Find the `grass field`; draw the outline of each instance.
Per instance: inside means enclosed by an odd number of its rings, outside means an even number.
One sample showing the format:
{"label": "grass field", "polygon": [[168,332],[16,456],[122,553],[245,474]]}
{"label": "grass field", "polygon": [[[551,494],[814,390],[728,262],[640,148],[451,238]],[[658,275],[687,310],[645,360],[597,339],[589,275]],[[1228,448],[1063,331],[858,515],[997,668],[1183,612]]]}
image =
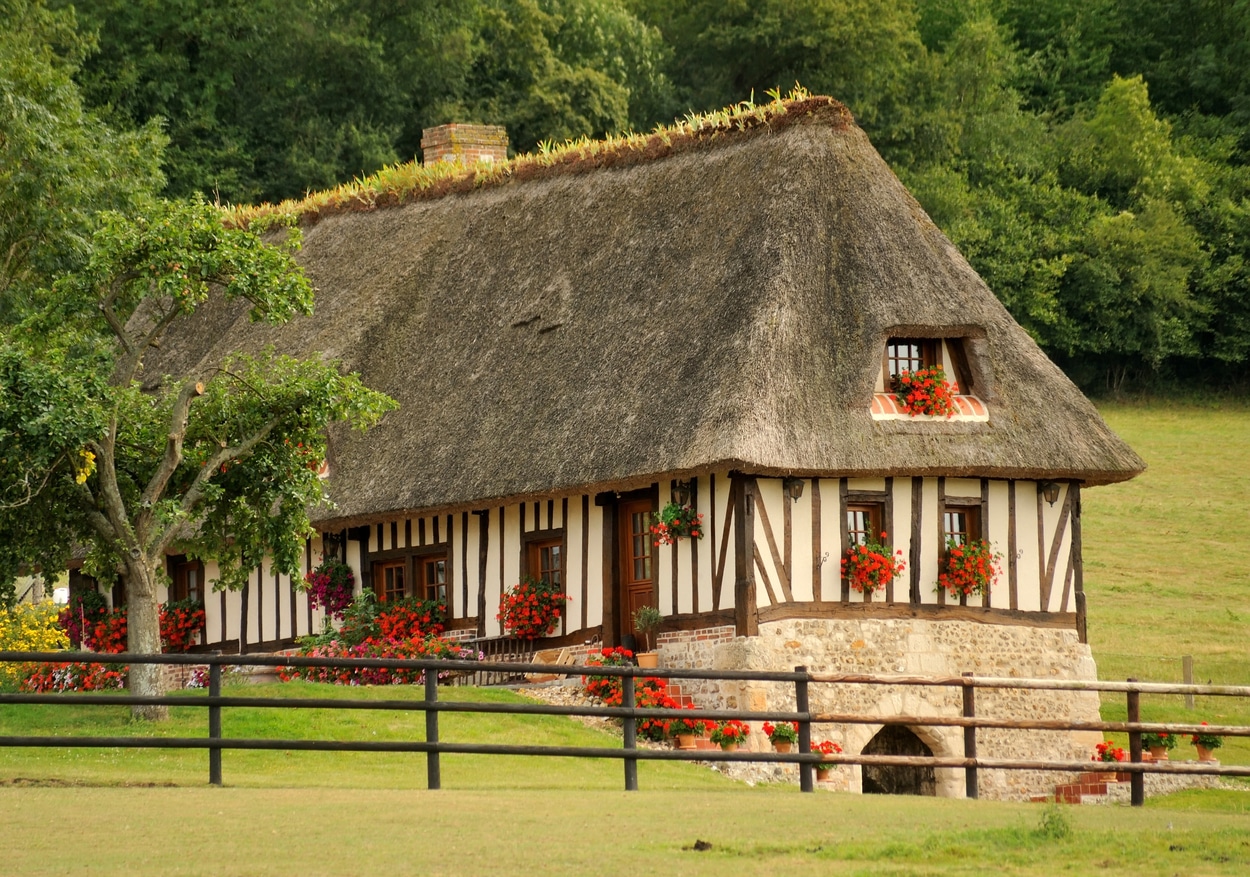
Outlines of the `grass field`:
{"label": "grass field", "polygon": [[[1250,458],[1250,407],[1226,403],[1208,405],[1171,403],[1107,404],[1099,407],[1109,423],[1148,463],[1147,472],[1130,482],[1087,490],[1083,496],[1084,555],[1089,637],[1101,678],[1182,682],[1181,655],[1193,655],[1196,681],[1250,685],[1250,520],[1247,510],[1246,460]],[[1220,698],[1200,698],[1194,711],[1185,710],[1180,698],[1144,697],[1143,714],[1147,720],[1206,721],[1250,725],[1250,702]],[[1250,739],[1228,740],[1219,755],[1225,763],[1250,763]],[[1121,698],[1104,698],[1104,718],[1123,719],[1127,711]],[[1192,749],[1183,743],[1177,757],[1192,757]]]}
{"label": "grass field", "polygon": [[[63,749],[0,750],[0,819],[7,836],[0,874],[186,875],[561,874],[632,875],[663,868],[693,875],[972,875],[991,870],[1002,875],[1242,875],[1250,872],[1250,785],[1150,799],[1145,809],[1102,807],[1055,808],[986,802],[832,794],[801,795],[791,786],[748,787],[698,765],[640,763],[640,793],[622,793],[622,766],[615,760],[443,756],[443,792],[425,792],[425,758],[418,754],[225,752],[223,789],[205,788],[207,756],[201,751]],[[1194,655],[1198,681],[1250,684],[1250,579],[1244,563],[1250,539],[1241,468],[1250,451],[1250,407],[1110,405],[1103,409],[1110,424],[1144,456],[1151,469],[1130,483],[1088,490],[1084,496],[1085,559],[1090,638],[1102,679],[1180,680],[1180,655]],[[224,711],[226,736],[422,739],[422,714],[231,709]],[[523,718],[449,713],[441,717],[442,739],[617,747],[620,740],[558,717]],[[0,707],[0,734],[148,734],[154,729],[131,723],[124,708]],[[1177,699],[1145,698],[1145,718],[1250,724],[1250,704],[1207,697],[1191,713]],[[420,690],[331,688],[300,684],[232,687],[230,694],[420,698]],[[202,708],[177,708],[155,734],[202,737],[207,719]],[[1225,763],[1250,763],[1250,741],[1231,741],[1219,752]],[[505,701],[519,697],[509,691],[455,689],[456,698]],[[1123,700],[1106,698],[1104,717],[1124,718]],[[1193,757],[1185,744],[1175,757]]]}

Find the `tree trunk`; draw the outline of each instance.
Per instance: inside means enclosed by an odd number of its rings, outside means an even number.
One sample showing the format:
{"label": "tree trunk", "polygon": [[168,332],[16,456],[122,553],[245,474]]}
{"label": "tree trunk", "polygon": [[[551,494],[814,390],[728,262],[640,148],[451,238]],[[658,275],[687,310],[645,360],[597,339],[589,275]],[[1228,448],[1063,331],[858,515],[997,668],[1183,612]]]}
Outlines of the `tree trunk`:
{"label": "tree trunk", "polygon": [[[159,608],[157,597],[157,578],[155,566],[143,557],[127,563],[127,581],[128,651],[138,654],[159,654],[161,650]],[[135,664],[130,666],[129,681],[131,693],[142,696],[157,696],[166,694],[161,665],[149,664]],[[132,711],[133,718],[147,720],[164,720],[169,716],[166,706],[133,706]]]}

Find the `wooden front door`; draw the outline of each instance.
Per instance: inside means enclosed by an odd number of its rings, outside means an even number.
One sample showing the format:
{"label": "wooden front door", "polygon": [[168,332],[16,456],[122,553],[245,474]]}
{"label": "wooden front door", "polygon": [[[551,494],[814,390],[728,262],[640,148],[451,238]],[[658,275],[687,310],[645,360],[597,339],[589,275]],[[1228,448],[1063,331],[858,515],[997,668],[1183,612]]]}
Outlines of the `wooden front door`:
{"label": "wooden front door", "polygon": [[622,635],[634,635],[633,612],[645,605],[656,606],[653,555],[653,538],[649,529],[652,522],[653,504],[650,498],[622,502],[619,507],[619,549],[621,594],[620,615],[620,630]]}

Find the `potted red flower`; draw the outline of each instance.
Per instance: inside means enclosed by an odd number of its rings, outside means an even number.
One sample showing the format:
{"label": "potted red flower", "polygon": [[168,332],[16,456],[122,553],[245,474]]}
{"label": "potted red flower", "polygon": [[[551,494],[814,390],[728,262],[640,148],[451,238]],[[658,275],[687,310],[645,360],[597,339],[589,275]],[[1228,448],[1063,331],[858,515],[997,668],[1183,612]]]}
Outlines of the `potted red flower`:
{"label": "potted red flower", "polygon": [[[841,746],[835,742],[831,741],[823,741],[813,744],[812,751],[821,754],[823,758],[836,754],[840,754],[844,751]],[[831,772],[837,766],[832,764],[826,765],[821,764],[816,767],[816,779],[819,781],[827,781]]]}
{"label": "potted red flower", "polygon": [[[677,738],[678,748],[684,750],[691,750],[696,748],[694,740],[696,736],[700,736],[715,728],[715,723],[708,719],[677,717],[670,720],[670,733]],[[687,704],[683,709],[694,709],[693,705]]]}
{"label": "potted red flower", "polygon": [[905,563],[902,559],[902,550],[897,551],[892,554],[884,542],[888,537],[887,533],[881,532],[881,542],[871,540],[859,545],[852,545],[841,561],[841,573],[851,588],[861,593],[871,593],[883,588],[905,570]]}
{"label": "potted red flower", "polygon": [[713,729],[710,736],[712,742],[720,746],[725,751],[735,751],[746,739],[750,731],[749,725],[737,719],[730,719],[722,722]]}
{"label": "potted red flower", "polygon": [[[1217,760],[1214,755],[1214,750],[1222,746],[1222,737],[1207,733],[1200,732],[1191,736],[1191,744],[1196,747],[1200,762],[1213,762]],[[1203,720],[1202,725],[1207,726],[1207,722]]]}
{"label": "potted red flower", "polygon": [[703,534],[703,517],[701,513],[696,513],[691,506],[670,502],[662,509],[649,529],[655,540],[653,545],[658,546],[676,544],[681,538],[700,539]]}
{"label": "potted red flower", "polygon": [[798,726],[796,722],[782,722],[776,725],[766,721],[762,726],[763,731],[773,745],[776,751],[780,753],[788,753],[798,738]]}

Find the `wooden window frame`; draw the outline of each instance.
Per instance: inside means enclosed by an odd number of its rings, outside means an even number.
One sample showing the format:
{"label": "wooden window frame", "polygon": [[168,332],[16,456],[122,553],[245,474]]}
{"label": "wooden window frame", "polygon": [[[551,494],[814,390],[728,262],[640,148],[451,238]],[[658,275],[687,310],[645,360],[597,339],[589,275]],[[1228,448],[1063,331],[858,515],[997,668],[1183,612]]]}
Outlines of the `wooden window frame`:
{"label": "wooden window frame", "polygon": [[561,563],[559,569],[560,577],[559,586],[562,593],[566,593],[568,572],[567,563],[568,558],[566,532],[565,528],[551,528],[553,529],[531,531],[522,535],[521,558],[521,568],[524,575],[537,579],[541,579],[540,557],[542,548],[559,546]]}
{"label": "wooden window frame", "polygon": [[392,568],[402,570],[404,577],[404,584],[401,596],[394,599],[403,599],[408,597],[412,584],[412,563],[408,557],[397,557],[372,559],[372,583],[374,593],[379,603],[385,604],[392,601],[387,596],[386,588],[385,571]]}
{"label": "wooden window frame", "polygon": [[443,561],[443,581],[441,585],[443,592],[442,601],[448,608],[450,613],[450,597],[451,583],[449,574],[451,570],[450,551],[446,550],[438,550],[426,551],[422,550],[411,555],[412,579],[413,595],[424,600],[439,599],[437,592],[432,598],[430,592],[431,586],[437,591],[439,583],[430,584],[426,579],[426,568],[428,563],[439,560]]}
{"label": "wooden window frame", "polygon": [[862,543],[853,538],[853,534],[860,531],[851,531],[849,516],[853,513],[860,512],[867,513],[868,517],[867,525],[868,529],[864,531],[866,539],[872,541],[880,541],[880,533],[882,532],[885,513],[885,503],[881,501],[848,497],[846,508],[848,519],[843,522],[846,532],[847,547],[849,548]]}
{"label": "wooden window frame", "polygon": [[197,559],[190,559],[185,555],[175,555],[166,557],[166,570],[170,580],[167,592],[167,600],[172,603],[190,598],[191,593],[185,577],[186,572],[195,571],[197,580],[196,597],[202,604],[207,602],[207,591],[204,566],[203,562]]}
{"label": "wooden window frame", "polygon": [[[918,361],[921,368],[940,364],[940,352],[943,339],[890,336],[886,341],[883,353],[882,365],[884,384],[887,390],[891,389],[895,373],[891,367],[905,361],[910,363],[918,360],[910,356],[905,359],[891,354],[891,348],[901,345],[916,345],[919,349]],[[915,371],[915,368],[901,369]]]}
{"label": "wooden window frame", "polygon": [[982,519],[981,499],[969,497],[967,502],[962,502],[948,498],[944,504],[942,510],[943,537],[942,542],[942,555],[944,559],[947,553],[946,545],[952,533],[948,525],[948,515],[961,514],[965,516],[966,526],[964,542],[980,540],[984,538],[984,523]]}

